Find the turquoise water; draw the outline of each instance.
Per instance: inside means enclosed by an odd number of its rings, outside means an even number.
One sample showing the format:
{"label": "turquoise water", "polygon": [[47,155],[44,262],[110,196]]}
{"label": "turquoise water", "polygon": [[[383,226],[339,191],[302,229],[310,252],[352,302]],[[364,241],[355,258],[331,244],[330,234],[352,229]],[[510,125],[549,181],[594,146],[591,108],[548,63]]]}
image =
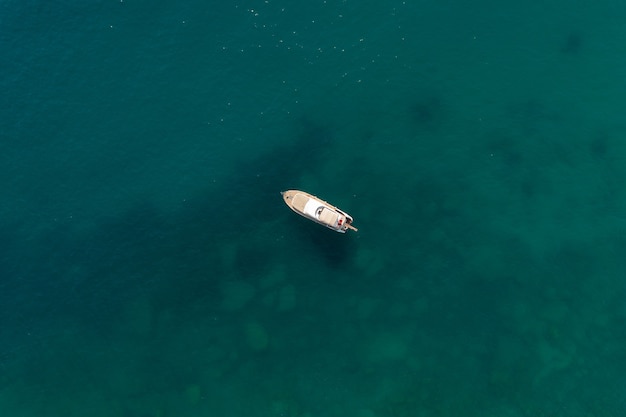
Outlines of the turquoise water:
{"label": "turquoise water", "polygon": [[[5,416],[181,417],[188,416],[374,417],[489,416],[622,416],[626,411],[626,124],[624,120],[626,57],[626,5],[617,1],[504,3],[500,2],[316,1],[296,3],[278,0],[230,2],[116,0],[55,2],[3,0],[0,4],[0,188],[0,415]],[[300,187],[350,212],[360,232],[338,235],[296,216],[283,204],[278,191]]]}

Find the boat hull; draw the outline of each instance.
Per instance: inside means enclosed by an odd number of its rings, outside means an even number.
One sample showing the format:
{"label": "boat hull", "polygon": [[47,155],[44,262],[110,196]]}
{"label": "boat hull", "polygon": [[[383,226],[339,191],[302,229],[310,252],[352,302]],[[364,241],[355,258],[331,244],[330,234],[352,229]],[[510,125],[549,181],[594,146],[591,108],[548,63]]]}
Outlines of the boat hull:
{"label": "boat hull", "polygon": [[349,229],[356,231],[358,230],[352,225],[353,219],[350,215],[327,202],[315,196],[300,190],[288,190],[281,193],[284,201],[294,212],[306,218],[330,229],[340,233],[344,233]]}

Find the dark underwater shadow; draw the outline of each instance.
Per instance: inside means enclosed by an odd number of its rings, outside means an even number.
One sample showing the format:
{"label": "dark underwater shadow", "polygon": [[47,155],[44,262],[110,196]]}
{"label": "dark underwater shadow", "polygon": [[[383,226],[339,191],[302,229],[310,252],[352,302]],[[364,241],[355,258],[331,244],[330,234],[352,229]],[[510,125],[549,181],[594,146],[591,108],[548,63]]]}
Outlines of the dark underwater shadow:
{"label": "dark underwater shadow", "polygon": [[[263,273],[276,259],[275,240],[286,233],[296,234],[303,231],[288,223],[279,229],[263,228],[271,235],[259,237],[257,232],[263,225],[296,220],[281,198],[280,190],[296,187],[303,173],[315,171],[333,137],[330,129],[304,118],[292,127],[293,137],[266,153],[232,167],[232,175],[219,186],[207,185],[206,192],[189,199],[183,207],[174,212],[164,213],[146,201],[138,201],[128,212],[104,220],[92,231],[79,233],[65,225],[53,226],[40,238],[15,252],[11,263],[3,262],[0,266],[7,274],[6,282],[16,281],[14,291],[28,298],[28,304],[22,303],[16,313],[16,326],[44,326],[39,318],[60,315],[73,318],[100,335],[115,331],[127,303],[139,295],[147,295],[161,309],[188,311],[190,305],[202,304],[210,308],[217,302],[219,279],[234,273],[242,277]],[[333,233],[311,223],[319,229],[298,239],[307,244],[307,256],[316,256],[332,264],[338,263],[346,249]],[[228,269],[221,258],[221,250],[226,244],[237,245],[238,252],[234,271]]]}
{"label": "dark underwater shadow", "polygon": [[535,98],[528,99],[511,103],[505,107],[504,116],[511,122],[511,128],[517,130],[527,137],[536,136],[547,130],[552,128],[563,122],[563,117],[559,112],[549,107],[543,100]]}
{"label": "dark underwater shadow", "polygon": [[337,270],[345,266],[350,262],[352,253],[354,253],[356,246],[354,232],[349,231],[345,234],[338,233],[321,226],[299,216],[292,212],[290,217],[296,217],[285,219],[286,228],[288,228],[291,240],[294,241],[294,245],[302,251],[304,258],[315,264],[323,263],[327,267],[329,271]]}
{"label": "dark underwater shadow", "polygon": [[579,54],[583,46],[584,42],[582,34],[578,32],[573,32],[568,34],[565,39],[562,43],[560,47],[560,53],[568,55],[574,55]]}
{"label": "dark underwater shadow", "polygon": [[424,95],[417,97],[408,105],[407,113],[410,122],[417,128],[428,131],[433,131],[441,128],[445,120],[446,111],[442,97],[436,94],[424,94]]}

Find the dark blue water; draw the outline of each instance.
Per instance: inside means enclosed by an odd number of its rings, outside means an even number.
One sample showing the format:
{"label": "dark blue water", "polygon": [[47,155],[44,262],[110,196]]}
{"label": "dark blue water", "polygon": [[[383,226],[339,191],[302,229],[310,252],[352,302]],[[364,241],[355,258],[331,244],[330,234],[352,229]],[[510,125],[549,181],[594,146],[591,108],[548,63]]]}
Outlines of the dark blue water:
{"label": "dark blue water", "polygon": [[[626,412],[626,192],[626,126],[623,119],[626,61],[626,6],[609,0],[587,4],[557,1],[522,4],[482,1],[441,3],[321,1],[297,3],[275,0],[230,2],[66,1],[8,1],[0,3],[0,282],[0,414],[4,416],[287,416],[291,417],[528,416],[617,416]],[[279,190],[304,188],[352,214],[359,233],[334,234],[293,214],[281,201]]]}

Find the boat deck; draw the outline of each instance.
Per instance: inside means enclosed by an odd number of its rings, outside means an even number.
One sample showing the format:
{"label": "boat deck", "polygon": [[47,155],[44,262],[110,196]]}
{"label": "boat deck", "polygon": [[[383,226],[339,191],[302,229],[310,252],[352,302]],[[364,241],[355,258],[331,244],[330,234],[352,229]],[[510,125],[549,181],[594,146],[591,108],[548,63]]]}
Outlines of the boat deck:
{"label": "boat deck", "polygon": [[291,203],[293,207],[301,212],[304,212],[306,204],[309,200],[310,199],[306,196],[300,193],[296,193],[293,198]]}

